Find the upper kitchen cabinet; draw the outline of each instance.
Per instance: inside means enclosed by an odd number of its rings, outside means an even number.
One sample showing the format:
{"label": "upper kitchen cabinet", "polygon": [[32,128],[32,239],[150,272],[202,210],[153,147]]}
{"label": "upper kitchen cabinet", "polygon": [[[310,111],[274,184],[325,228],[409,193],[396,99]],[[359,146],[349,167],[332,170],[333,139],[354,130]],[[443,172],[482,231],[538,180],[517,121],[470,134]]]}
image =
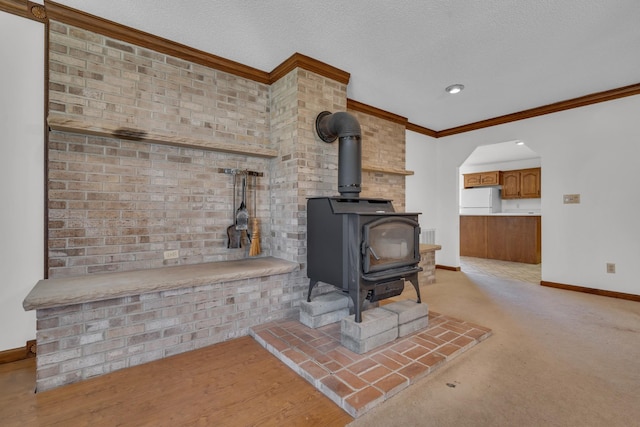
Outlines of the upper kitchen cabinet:
{"label": "upper kitchen cabinet", "polygon": [[531,169],[526,169],[507,171],[502,172],[502,190],[501,195],[502,199],[518,199],[541,198],[541,168],[529,168]]}
{"label": "upper kitchen cabinet", "polygon": [[464,188],[469,188],[481,186],[494,186],[502,184],[502,172],[498,171],[491,171],[489,172],[483,172],[467,174],[464,174]]}

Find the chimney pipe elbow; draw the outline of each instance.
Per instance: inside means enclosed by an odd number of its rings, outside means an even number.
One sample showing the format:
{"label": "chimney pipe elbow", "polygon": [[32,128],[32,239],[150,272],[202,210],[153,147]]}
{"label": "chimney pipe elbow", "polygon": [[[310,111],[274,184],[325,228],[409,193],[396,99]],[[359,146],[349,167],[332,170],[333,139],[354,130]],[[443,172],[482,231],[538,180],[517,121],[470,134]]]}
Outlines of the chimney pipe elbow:
{"label": "chimney pipe elbow", "polygon": [[327,111],[323,111],[316,117],[316,130],[319,137],[325,142],[329,143],[334,141],[339,137],[361,137],[361,131],[360,126],[356,118],[352,115],[346,112],[341,112],[331,113]]}

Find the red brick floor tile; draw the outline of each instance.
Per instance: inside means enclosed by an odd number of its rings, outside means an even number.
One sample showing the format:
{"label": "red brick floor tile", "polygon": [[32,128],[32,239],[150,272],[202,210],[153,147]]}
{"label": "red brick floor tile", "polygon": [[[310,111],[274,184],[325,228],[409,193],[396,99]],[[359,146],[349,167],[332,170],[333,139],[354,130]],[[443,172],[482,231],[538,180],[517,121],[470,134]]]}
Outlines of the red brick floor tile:
{"label": "red brick floor tile", "polygon": [[335,339],[334,341],[331,337],[324,335],[320,337],[315,339],[308,342],[309,345],[315,348],[319,348],[329,343],[335,343]]}
{"label": "red brick floor tile", "polygon": [[434,337],[439,337],[440,335],[445,333],[449,331],[448,330],[440,326],[436,326],[438,327],[431,328],[426,331],[425,334]]}
{"label": "red brick floor tile", "polygon": [[384,400],[384,394],[379,390],[370,386],[346,398],[345,402],[354,409],[356,416],[365,412]]}
{"label": "red brick floor tile", "polygon": [[447,342],[443,340],[434,336],[430,335],[427,333],[421,333],[417,336],[419,337],[438,346],[442,345],[446,343]]}
{"label": "red brick floor tile", "polygon": [[438,336],[438,338],[448,342],[452,341],[460,336],[460,334],[451,331],[447,331],[447,332]]}
{"label": "red brick floor tile", "polygon": [[361,374],[360,373],[360,378],[369,383],[374,383],[378,381],[382,378],[392,373],[392,371],[384,366],[378,364],[377,366]]}
{"label": "red brick floor tile", "polygon": [[333,360],[332,360],[328,362],[323,364],[323,365],[329,372],[334,373],[344,368],[344,366],[340,364]]}
{"label": "red brick floor tile", "polygon": [[337,348],[326,353],[326,355],[330,357],[338,363],[339,363],[344,366],[348,366],[354,362],[355,361],[338,350]]}
{"label": "red brick floor tile", "polygon": [[284,335],[287,335],[288,333],[286,330],[279,326],[273,326],[269,328],[272,333],[276,336],[280,337]]}
{"label": "red brick floor tile", "polygon": [[460,347],[452,344],[446,344],[441,347],[440,347],[436,350],[438,353],[443,355],[448,358],[452,356],[459,350],[460,350]]}
{"label": "red brick floor tile", "polygon": [[396,373],[392,373],[372,385],[381,390],[385,395],[386,399],[390,397],[409,386],[409,379]]}
{"label": "red brick floor tile", "polygon": [[306,354],[310,357],[315,358],[320,356],[324,354],[313,347],[303,343],[295,347]]}
{"label": "red brick floor tile", "polygon": [[447,322],[442,325],[442,327],[459,334],[463,334],[472,329],[474,329],[471,327],[460,323],[454,322]]}
{"label": "red brick floor tile", "polygon": [[430,350],[432,350],[439,346],[438,345],[417,335],[414,335],[409,339],[413,342],[417,344]]}
{"label": "red brick floor tile", "polygon": [[347,369],[343,369],[335,373],[335,376],[339,378],[353,389],[355,390],[359,390],[367,386],[367,382],[363,381],[360,376],[354,374]]}
{"label": "red brick floor tile", "polygon": [[310,375],[313,379],[321,379],[330,374],[330,372],[324,367],[320,365],[316,362],[311,360],[307,360],[299,365],[300,368]]}
{"label": "red brick floor tile", "polygon": [[338,351],[349,358],[353,361],[359,361],[367,357],[369,357],[368,356],[356,353],[350,350],[345,347],[340,346],[335,350]]}
{"label": "red brick floor tile", "polygon": [[403,355],[411,359],[415,360],[431,352],[432,350],[426,348],[418,345],[403,353]]}
{"label": "red brick floor tile", "polygon": [[309,360],[309,356],[295,349],[287,349],[283,351],[282,350],[282,355],[293,361],[296,365],[300,365],[303,361]]}
{"label": "red brick floor tile", "polygon": [[354,374],[359,375],[368,370],[378,365],[379,364],[372,359],[368,358],[367,358],[360,361],[354,363],[349,366],[349,370],[353,372]]}
{"label": "red brick floor tile", "polygon": [[398,363],[402,365],[408,365],[412,360],[392,350],[386,350],[382,352],[382,354]]}
{"label": "red brick floor tile", "polygon": [[488,333],[483,330],[477,329],[475,328],[465,333],[465,335],[470,337],[476,340],[480,340],[483,337]]}
{"label": "red brick floor tile", "polygon": [[256,334],[261,338],[269,345],[270,345],[278,351],[280,352],[289,348],[289,345],[273,335],[272,335],[270,331],[266,330]]}
{"label": "red brick floor tile", "polygon": [[280,338],[282,339],[288,343],[291,347],[297,347],[301,345],[305,345],[304,341],[300,340],[300,339],[293,335],[289,334]]}
{"label": "red brick floor tile", "polygon": [[388,357],[381,353],[374,355],[371,358],[375,361],[393,371],[395,371],[403,367],[403,364],[399,363],[396,361]]}
{"label": "red brick floor tile", "polygon": [[321,384],[341,398],[343,398],[355,392],[346,384],[334,375],[329,375],[320,380]]}
{"label": "red brick floor tile", "polygon": [[317,347],[317,350],[323,353],[326,353],[337,348],[341,346],[341,342],[332,339],[331,341],[321,346]]}
{"label": "red brick floor tile", "polygon": [[446,361],[445,356],[437,353],[432,352],[417,360],[421,363],[427,366],[432,370],[438,366]]}
{"label": "red brick floor tile", "polygon": [[414,362],[406,366],[398,371],[398,373],[409,379],[410,383],[413,383],[423,377],[427,375],[429,371],[429,367],[418,362]]}
{"label": "red brick floor tile", "polygon": [[403,353],[412,348],[415,347],[416,344],[409,339],[402,339],[397,343],[391,346],[390,349],[399,353]]}
{"label": "red brick floor tile", "polygon": [[467,336],[464,336],[464,335],[457,338],[451,342],[452,344],[457,345],[461,347],[465,347],[474,342],[475,340]]}
{"label": "red brick floor tile", "polygon": [[319,364],[325,364],[332,360],[330,357],[325,354],[323,354],[316,356],[315,359]]}

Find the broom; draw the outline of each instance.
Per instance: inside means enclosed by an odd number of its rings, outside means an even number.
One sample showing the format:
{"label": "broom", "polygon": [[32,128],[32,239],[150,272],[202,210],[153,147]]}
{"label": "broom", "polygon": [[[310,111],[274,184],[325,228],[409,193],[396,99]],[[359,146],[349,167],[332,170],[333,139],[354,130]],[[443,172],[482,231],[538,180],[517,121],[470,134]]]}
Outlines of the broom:
{"label": "broom", "polygon": [[261,251],[260,244],[260,234],[258,226],[258,222],[257,218],[253,217],[252,220],[252,233],[251,244],[249,252],[249,256],[254,256],[259,255]]}
{"label": "broom", "polygon": [[256,190],[257,179],[254,175],[254,184],[253,188],[254,194],[254,214],[252,218],[252,236],[250,248],[249,252],[249,256],[254,256],[259,255],[261,251],[260,244],[260,233],[258,224],[258,220],[256,216],[256,210],[257,212],[256,203]]}

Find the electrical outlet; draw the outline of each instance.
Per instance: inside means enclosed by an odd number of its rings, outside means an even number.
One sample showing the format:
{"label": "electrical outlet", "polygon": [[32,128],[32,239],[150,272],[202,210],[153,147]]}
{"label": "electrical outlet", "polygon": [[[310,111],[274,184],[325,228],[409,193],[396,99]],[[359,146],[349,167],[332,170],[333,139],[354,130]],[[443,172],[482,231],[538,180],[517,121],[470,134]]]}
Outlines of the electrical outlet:
{"label": "electrical outlet", "polygon": [[179,257],[179,253],[178,250],[170,250],[164,252],[164,259],[174,259]]}
{"label": "electrical outlet", "polygon": [[607,273],[615,273],[615,263],[607,263],[606,265],[606,269]]}
{"label": "electrical outlet", "polygon": [[580,202],[580,194],[566,194],[564,195],[563,196],[563,203],[566,204],[579,204]]}

